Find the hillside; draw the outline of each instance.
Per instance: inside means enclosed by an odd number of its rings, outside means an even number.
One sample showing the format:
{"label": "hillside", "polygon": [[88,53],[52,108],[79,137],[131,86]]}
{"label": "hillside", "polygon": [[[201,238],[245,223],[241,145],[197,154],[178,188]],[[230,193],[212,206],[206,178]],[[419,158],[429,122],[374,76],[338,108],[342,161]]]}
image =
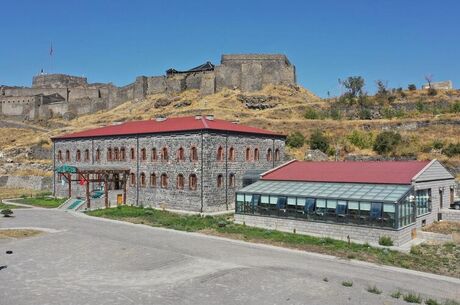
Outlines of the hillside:
{"label": "hillside", "polygon": [[[351,154],[375,156],[371,143],[381,130],[396,130],[403,136],[403,142],[392,156],[399,157],[415,157],[419,159],[437,158],[460,170],[460,156],[447,157],[439,147],[460,142],[460,102],[460,90],[439,91],[436,96],[431,96],[423,91],[407,91],[394,93],[394,98],[383,100],[379,97],[370,97],[366,109],[369,119],[359,119],[362,109],[355,105],[345,105],[337,99],[321,99],[303,88],[296,86],[267,86],[261,91],[249,94],[234,90],[227,90],[211,95],[202,97],[197,90],[191,90],[175,95],[158,94],[149,96],[141,101],[129,101],[111,110],[83,116],[69,121],[59,118],[33,124],[3,121],[0,130],[0,149],[3,153],[3,161],[17,165],[2,166],[4,172],[20,173],[32,167],[37,174],[45,174],[49,169],[50,160],[40,160],[40,150],[50,148],[50,136],[106,125],[115,122],[149,119],[159,116],[181,116],[199,114],[212,114],[221,119],[237,120],[241,123],[268,129],[289,135],[296,130],[307,138],[317,129],[324,131],[332,146],[338,148],[341,159]],[[308,147],[306,143],[303,147],[288,150],[291,156],[302,159]],[[357,145],[354,139],[350,140],[353,130],[363,139],[367,139],[367,143]]]}

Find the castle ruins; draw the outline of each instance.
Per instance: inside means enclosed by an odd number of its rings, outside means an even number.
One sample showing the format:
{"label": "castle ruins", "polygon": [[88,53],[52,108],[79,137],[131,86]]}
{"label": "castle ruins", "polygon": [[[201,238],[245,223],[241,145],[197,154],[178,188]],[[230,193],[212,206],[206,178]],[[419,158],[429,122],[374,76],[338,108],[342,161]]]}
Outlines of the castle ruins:
{"label": "castle ruins", "polygon": [[220,65],[214,65],[209,62],[185,71],[180,71],[171,68],[166,71],[166,75],[158,76],[138,76],[134,83],[121,87],[117,87],[110,83],[88,83],[87,78],[60,74],[40,74],[33,77],[32,87],[22,87],[0,86],[0,115],[28,120],[35,120],[46,119],[59,115],[71,118],[76,116],[113,108],[129,100],[140,100],[151,94],[166,93],[174,94],[191,89],[199,90],[202,95],[209,95],[220,91],[225,88],[238,89],[244,92],[258,91],[268,84],[282,85],[296,85],[296,77],[295,66],[291,64],[285,55],[277,54],[240,54],[238,55],[222,55]]}

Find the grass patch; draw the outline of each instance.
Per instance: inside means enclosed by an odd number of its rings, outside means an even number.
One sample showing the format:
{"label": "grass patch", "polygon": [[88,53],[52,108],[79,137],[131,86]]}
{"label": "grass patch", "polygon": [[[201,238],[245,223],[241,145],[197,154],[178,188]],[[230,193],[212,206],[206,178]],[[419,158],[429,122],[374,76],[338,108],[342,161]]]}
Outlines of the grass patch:
{"label": "grass patch", "polygon": [[11,209],[24,208],[28,208],[26,207],[13,205],[11,204],[6,204],[0,201],[0,210],[7,209]]}
{"label": "grass patch", "polygon": [[398,290],[398,291],[393,292],[391,295],[391,297],[398,299],[400,298],[402,293]]}
{"label": "grass patch", "polygon": [[48,208],[55,208],[59,206],[64,202],[65,202],[66,198],[61,198],[63,199],[43,196],[36,196],[38,197],[34,197],[22,198],[17,200],[11,201],[13,202],[31,205],[39,207]]}
{"label": "grass patch", "polygon": [[353,286],[353,282],[351,281],[342,281],[342,286],[348,287],[352,287]]}
{"label": "grass patch", "polygon": [[372,286],[369,286],[367,289],[368,292],[375,294],[381,294],[382,292],[382,290],[378,289],[376,286],[376,285]]}
{"label": "grass patch", "polygon": [[422,298],[420,297],[422,296],[410,293],[408,294],[403,295],[403,300],[409,303],[414,303],[421,304],[422,300]]}
{"label": "grass patch", "polygon": [[26,229],[3,229],[1,230],[0,231],[0,239],[11,238],[25,238],[34,236],[42,233],[42,231]]}
{"label": "grass patch", "polygon": [[392,237],[386,236],[380,236],[379,239],[379,245],[386,246],[393,246],[393,242],[391,238]]}
{"label": "grass patch", "polygon": [[[88,212],[89,215],[127,221],[134,223],[142,223],[153,226],[169,228],[184,231],[194,232],[199,231],[207,234],[242,240],[279,246],[313,252],[328,254],[343,258],[351,258],[359,260],[445,275],[460,278],[460,245],[449,243],[441,245],[428,245],[424,244],[413,247],[411,253],[407,254],[392,250],[372,247],[367,244],[359,244],[327,238],[323,238],[251,227],[232,223],[232,216],[201,217],[197,215],[181,215],[165,211],[126,206],[121,206],[116,208],[96,210]],[[222,226],[223,221],[226,225]]]}
{"label": "grass patch", "polygon": [[440,305],[442,304],[433,299],[427,299],[426,301],[425,299],[425,304],[428,305]]}
{"label": "grass patch", "polygon": [[432,224],[424,228],[423,227],[423,231],[438,233],[443,234],[451,234],[455,232],[460,232],[460,224],[459,222],[447,221],[437,221]]}
{"label": "grass patch", "polygon": [[446,300],[444,304],[445,305],[460,305],[460,302],[455,300]]}

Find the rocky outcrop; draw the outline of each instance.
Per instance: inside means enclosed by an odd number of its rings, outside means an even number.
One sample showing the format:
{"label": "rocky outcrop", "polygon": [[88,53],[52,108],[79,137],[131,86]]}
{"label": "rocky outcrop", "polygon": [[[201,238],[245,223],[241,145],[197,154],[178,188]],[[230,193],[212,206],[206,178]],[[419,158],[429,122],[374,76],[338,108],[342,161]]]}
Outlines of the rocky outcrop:
{"label": "rocky outcrop", "polygon": [[276,106],[278,104],[279,100],[278,98],[273,96],[253,95],[249,96],[241,94],[237,96],[237,99],[244,104],[246,108],[251,109],[260,110],[272,108]]}

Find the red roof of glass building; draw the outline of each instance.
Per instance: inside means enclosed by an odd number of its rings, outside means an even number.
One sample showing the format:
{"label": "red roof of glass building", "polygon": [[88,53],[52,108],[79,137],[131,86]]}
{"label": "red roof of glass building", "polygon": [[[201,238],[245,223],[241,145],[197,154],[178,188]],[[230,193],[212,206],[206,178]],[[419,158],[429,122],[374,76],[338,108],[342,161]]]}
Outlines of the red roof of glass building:
{"label": "red roof of glass building", "polygon": [[178,117],[161,120],[154,119],[150,120],[125,122],[120,124],[102,127],[55,137],[52,139],[63,139],[82,138],[97,137],[129,135],[144,134],[167,133],[176,132],[191,131],[208,130],[229,132],[254,134],[285,137],[283,135],[270,131],[258,128],[242,125],[232,122],[205,116],[190,116],[188,117]]}
{"label": "red roof of glass building", "polygon": [[328,161],[318,162],[291,161],[262,175],[262,180],[300,181],[305,182],[322,182],[355,183],[395,184],[411,184],[413,178],[428,165],[431,161],[353,161],[331,162]]}

